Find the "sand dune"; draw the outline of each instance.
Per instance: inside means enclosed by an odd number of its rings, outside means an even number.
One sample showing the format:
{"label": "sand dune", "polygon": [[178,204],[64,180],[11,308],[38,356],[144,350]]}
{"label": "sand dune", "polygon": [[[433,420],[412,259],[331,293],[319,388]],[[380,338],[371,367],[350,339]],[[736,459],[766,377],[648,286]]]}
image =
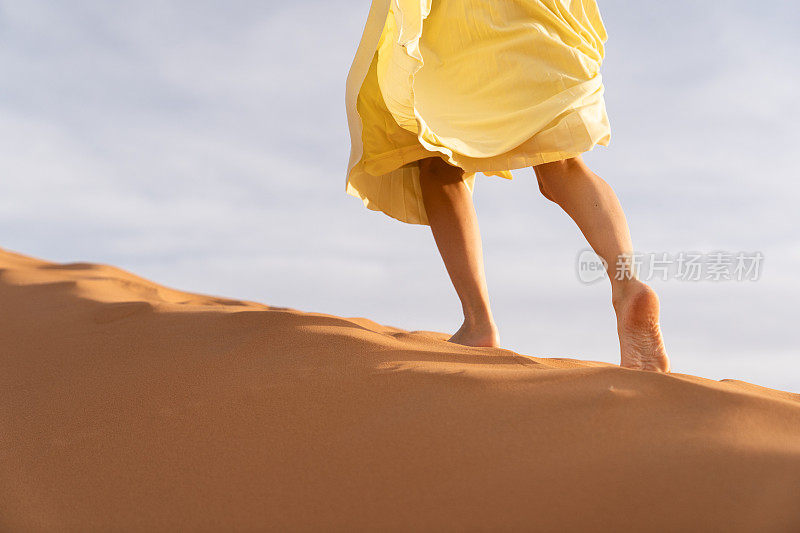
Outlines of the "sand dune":
{"label": "sand dune", "polygon": [[642,373],[600,363],[529,357],[498,349],[471,349],[445,343],[443,334],[405,331],[361,319],[349,319],[180,292],[106,265],[50,263],[0,250],[0,531],[306,530],[347,531],[800,531],[800,396],[735,381],[718,382],[690,376]]}

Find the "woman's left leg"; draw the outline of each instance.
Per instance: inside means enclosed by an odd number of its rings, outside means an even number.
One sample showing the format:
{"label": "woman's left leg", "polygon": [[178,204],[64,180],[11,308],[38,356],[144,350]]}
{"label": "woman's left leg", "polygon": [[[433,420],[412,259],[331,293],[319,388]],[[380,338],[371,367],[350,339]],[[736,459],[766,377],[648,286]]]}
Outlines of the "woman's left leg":
{"label": "woman's left leg", "polygon": [[586,166],[581,157],[578,157],[534,167],[541,190],[545,197],[556,203],[575,221],[595,252],[606,261],[612,288],[612,302],[616,313],[622,366],[636,369],[669,372],[669,363],[659,325],[659,300],[653,289],[639,280],[635,272],[630,266],[633,248],[626,218],[616,195],[609,185]]}

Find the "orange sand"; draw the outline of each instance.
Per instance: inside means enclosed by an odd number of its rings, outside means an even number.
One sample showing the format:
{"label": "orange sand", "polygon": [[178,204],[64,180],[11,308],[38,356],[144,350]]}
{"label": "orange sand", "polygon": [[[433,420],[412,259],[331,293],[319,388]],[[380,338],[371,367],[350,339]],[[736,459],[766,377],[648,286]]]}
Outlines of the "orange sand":
{"label": "orange sand", "polygon": [[107,265],[54,264],[0,250],[0,531],[308,530],[439,531],[800,531],[800,396],[735,381],[717,382],[690,376],[643,373],[600,363],[528,357],[500,349],[473,349],[445,343],[443,334],[404,331],[360,319],[348,319],[174,291]]}

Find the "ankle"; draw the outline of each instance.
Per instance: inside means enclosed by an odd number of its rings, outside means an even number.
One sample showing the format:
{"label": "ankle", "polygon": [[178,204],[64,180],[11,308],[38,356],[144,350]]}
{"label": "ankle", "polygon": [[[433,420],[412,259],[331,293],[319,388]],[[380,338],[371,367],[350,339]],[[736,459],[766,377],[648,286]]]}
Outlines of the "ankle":
{"label": "ankle", "polygon": [[465,311],[463,325],[472,330],[475,330],[491,332],[497,332],[497,327],[491,313],[466,313]]}
{"label": "ankle", "polygon": [[636,278],[632,278],[632,279],[612,281],[612,305],[618,313],[628,300],[648,285]]}

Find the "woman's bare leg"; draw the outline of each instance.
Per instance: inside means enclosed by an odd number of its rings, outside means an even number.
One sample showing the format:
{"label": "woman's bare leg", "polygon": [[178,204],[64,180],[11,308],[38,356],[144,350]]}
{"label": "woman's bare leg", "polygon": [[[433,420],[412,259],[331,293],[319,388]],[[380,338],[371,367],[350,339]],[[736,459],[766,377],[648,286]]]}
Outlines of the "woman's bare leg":
{"label": "woman's bare leg", "polygon": [[420,171],[420,184],[425,208],[434,238],[448,273],[461,302],[464,315],[463,326],[451,337],[450,342],[471,346],[499,346],[498,331],[491,312],[484,270],[481,239],[471,194],[462,180],[463,170],[448,164],[438,156],[419,161]]}
{"label": "woman's bare leg", "polygon": [[659,301],[655,291],[639,280],[634,271],[625,268],[620,277],[619,264],[624,265],[634,251],[626,219],[617,197],[609,185],[589,169],[580,157],[534,166],[542,193],[560,206],[575,221],[595,252],[606,261],[612,288],[612,301],[616,313],[621,355],[621,365],[629,368],[669,372],[669,360],[666,353],[659,325]]}

